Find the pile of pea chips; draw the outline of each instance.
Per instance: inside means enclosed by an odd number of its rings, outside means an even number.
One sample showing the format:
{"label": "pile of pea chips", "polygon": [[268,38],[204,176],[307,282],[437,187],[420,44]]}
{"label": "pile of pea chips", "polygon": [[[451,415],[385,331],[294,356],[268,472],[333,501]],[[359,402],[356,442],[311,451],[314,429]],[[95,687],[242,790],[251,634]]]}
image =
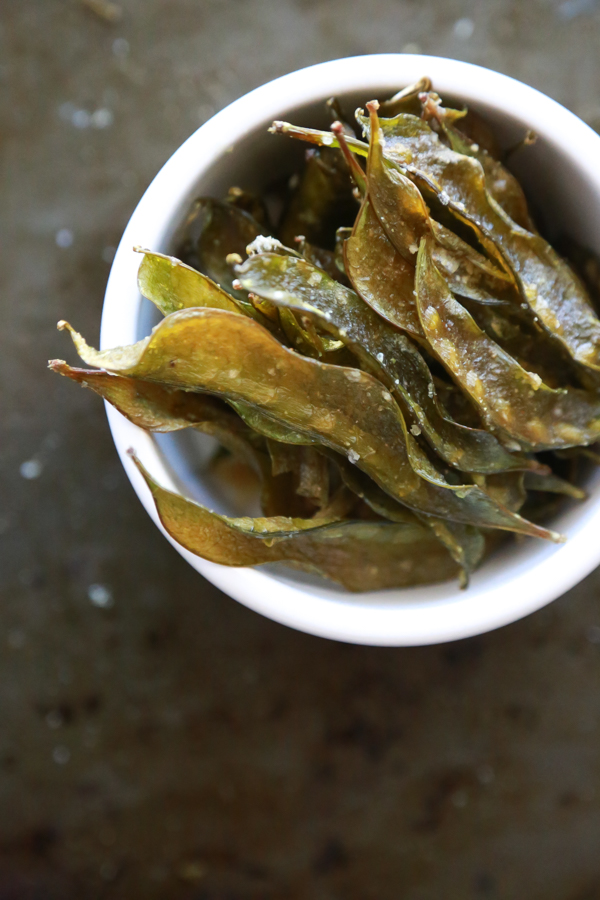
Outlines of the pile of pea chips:
{"label": "pile of pea chips", "polygon": [[[338,101],[327,101],[335,122],[324,132],[275,121],[270,131],[308,142],[303,169],[258,197],[234,186],[225,199],[199,198],[187,217],[177,259],[144,250],[139,271],[139,289],[165,316],[149,337],[131,346],[98,352],[66,323],[81,359],[93,369],[73,368],[55,359],[50,368],[96,391],[139,427],[160,433],[192,428],[217,438],[222,449],[254,472],[261,496],[262,517],[222,516],[159,485],[137,460],[167,532],[193,553],[223,565],[244,566],[280,562],[325,576],[349,590],[362,591],[432,583],[458,577],[462,585],[506,532],[558,542],[563,538],[543,526],[564,496],[585,499],[574,481],[581,458],[597,459],[591,446],[600,438],[600,323],[583,280],[535,229],[522,187],[502,162],[487,125],[468,111],[447,108],[425,79],[384,102],[370,101],[352,125]],[[582,249],[577,249],[583,276],[598,269]]]}

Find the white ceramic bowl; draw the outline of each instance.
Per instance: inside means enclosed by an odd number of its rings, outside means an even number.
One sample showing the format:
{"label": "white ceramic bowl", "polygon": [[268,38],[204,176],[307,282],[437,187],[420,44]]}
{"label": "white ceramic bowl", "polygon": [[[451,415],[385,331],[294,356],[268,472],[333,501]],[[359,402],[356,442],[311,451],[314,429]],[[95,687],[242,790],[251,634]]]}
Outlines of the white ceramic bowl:
{"label": "white ceramic bowl", "polygon": [[[506,147],[516,143],[528,127],[540,135],[537,143],[514,157],[515,172],[523,177],[546,229],[563,230],[600,250],[600,137],[569,111],[534,89],[501,74],[463,62],[427,56],[385,54],[335,60],[286,75],[245,95],[208,121],[183,144],[160,171],[144,195],[124,232],[109,278],[102,317],[101,345],[103,349],[134,342],[148,332],[150,317],[135,284],[140,257],[131,250],[136,245],[169,253],[175,232],[196,195],[223,196],[232,183],[259,189],[262,181],[289,170],[289,154],[301,154],[303,148],[285,137],[268,135],[267,127],[273,119],[288,119],[300,124],[327,124],[321,101],[334,94],[345,99],[349,110],[373,97],[384,97],[427,74],[443,98],[459,98],[491,120]],[[452,640],[481,633],[521,618],[555,599],[587,575],[600,561],[600,475],[599,471],[588,479],[589,500],[567,507],[552,525],[567,535],[567,544],[555,545],[530,539],[508,545],[477,571],[467,592],[452,584],[352,595],[315,579],[298,577],[291,571],[224,567],[199,559],[169,539],[189,563],[228,595],[270,618],[309,633],[349,642],[378,645],[418,645]],[[121,460],[138,496],[151,517],[161,528],[149,491],[125,451],[133,446],[146,467],[167,489],[182,487],[193,496],[210,500],[210,487],[195,476],[181,436],[158,441],[108,407],[109,422]]]}

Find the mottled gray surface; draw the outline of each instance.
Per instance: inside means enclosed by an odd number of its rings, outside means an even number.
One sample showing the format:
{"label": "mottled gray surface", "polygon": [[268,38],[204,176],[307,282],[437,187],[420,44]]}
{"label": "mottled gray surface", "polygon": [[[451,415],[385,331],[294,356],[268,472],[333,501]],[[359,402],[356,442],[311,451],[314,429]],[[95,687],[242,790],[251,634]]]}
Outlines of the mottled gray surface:
{"label": "mottled gray surface", "polygon": [[207,584],[170,548],[146,516],[121,471],[98,399],[46,372],[46,358],[73,354],[53,326],[63,316],[95,340],[111,253],[139,196],[171,152],[215,110],[261,82],[306,64],[345,55],[419,46],[423,51],[482,63],[527,81],[569,106],[596,127],[600,124],[600,7],[592,0],[495,0],[491,2],[361,0],[358,4],[305,0],[124,0],[122,21],[109,25],[76,0],[2,0],[1,134],[4,146],[0,445],[0,899],[5,900],[116,898],[223,900],[465,900],[470,897],[515,900],[595,900],[600,897],[600,620],[598,572],[550,608],[499,632],[444,647],[398,650],[344,646],[296,633],[251,613]]}

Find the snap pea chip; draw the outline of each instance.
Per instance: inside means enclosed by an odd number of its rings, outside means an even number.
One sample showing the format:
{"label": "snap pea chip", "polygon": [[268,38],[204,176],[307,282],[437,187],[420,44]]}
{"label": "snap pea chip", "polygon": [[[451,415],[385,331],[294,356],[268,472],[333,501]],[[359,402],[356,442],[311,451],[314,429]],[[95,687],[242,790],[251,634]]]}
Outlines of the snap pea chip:
{"label": "snap pea chip", "polygon": [[237,186],[231,186],[228,191],[226,202],[247,213],[263,228],[263,232],[271,233],[272,229],[270,224],[269,215],[264,201],[259,197]]}
{"label": "snap pea chip", "polygon": [[267,253],[251,257],[235,269],[243,286],[278,305],[285,305],[313,316],[320,324],[345,341],[364,366],[388,386],[391,392],[397,395],[413,424],[411,431],[416,434],[423,432],[434,448],[445,461],[463,471],[472,472],[489,472],[515,469],[536,468],[537,462],[510,454],[492,435],[484,431],[466,428],[445,417],[437,401],[432,375],[416,347],[411,342],[382,319],[351,290],[340,285],[306,260]]}
{"label": "snap pea chip", "polygon": [[[475,141],[455,123],[467,116],[467,110],[459,111],[443,107],[437,94],[430,92],[420,98],[422,106],[422,117],[427,121],[433,119],[438,122],[452,150],[460,154],[473,157],[479,161],[483,169],[487,191],[515,223],[531,232],[536,230],[530,216],[526,199],[522,188],[515,176],[484,147]],[[385,112],[384,115],[391,116],[396,113]],[[407,113],[412,110],[402,110]]]}
{"label": "snap pea chip", "polygon": [[430,249],[430,239],[424,239],[421,245],[417,267],[416,298],[422,326],[432,348],[463,390],[471,396],[489,427],[507,435],[525,450],[536,451],[594,443],[600,435],[600,401],[588,392],[574,388],[551,389],[543,383],[539,375],[527,371],[479,328],[471,315],[452,295],[446,283],[433,264]]}
{"label": "snap pea chip", "polygon": [[[365,372],[306,359],[280,345],[264,328],[247,318],[219,310],[197,309],[177,311],[162,321],[147,338],[131,346],[108,351],[95,351],[64,321],[58,327],[69,329],[80,356],[86,363],[126,375],[248,402],[294,429],[305,432],[336,451],[344,453],[388,492],[406,505],[431,515],[486,527],[494,527],[557,540],[562,537],[537,527],[495,503],[486,493],[474,485],[453,485],[446,483],[407,430],[399,408],[381,382]],[[419,478],[410,463],[415,460],[424,476]]]}
{"label": "snap pea chip", "polygon": [[468,585],[469,577],[482,559],[485,549],[485,541],[481,532],[475,527],[454,522],[450,523],[436,517],[412,513],[391,497],[366,475],[338,454],[326,451],[337,467],[344,482],[351,491],[363,499],[377,514],[391,521],[409,524],[419,522],[430,530],[446,548],[460,568],[460,580],[462,588]]}
{"label": "snap pea chip", "polygon": [[191,552],[213,562],[231,566],[249,566],[275,562],[285,562],[295,567],[327,577],[353,592],[407,586],[448,580],[456,575],[456,566],[442,546],[421,527],[390,523],[350,521],[332,523],[325,519],[234,519],[219,515],[194,502],[160,487],[134,456],[138,467],[152,493],[161,522],[171,537]]}
{"label": "snap pea chip", "polygon": [[232,454],[250,466],[258,476],[261,484],[261,507],[267,516],[284,514],[299,507],[291,479],[273,471],[264,438],[249,427],[221,401],[214,397],[99,371],[71,367],[61,360],[53,360],[48,364],[52,370],[94,391],[116,408],[119,412],[136,425],[150,432],[167,433],[191,427],[214,438]]}
{"label": "snap pea chip", "polygon": [[368,196],[363,203],[350,237],[345,241],[344,250],[346,268],[354,289],[372,309],[389,322],[419,339],[424,339],[414,299],[414,267],[402,257],[388,238],[376,214]]}
{"label": "snap pea chip", "polygon": [[578,500],[582,500],[586,499],[587,495],[585,491],[568,481],[552,473],[547,475],[536,473],[526,473],[525,480],[525,487],[529,490],[563,494]]}
{"label": "snap pea chip", "polygon": [[384,157],[378,117],[373,107],[371,111],[370,133],[371,137],[367,169],[369,195],[375,211],[387,235],[398,251],[408,262],[414,265],[420,241],[424,235],[432,235],[437,239],[433,245],[436,264],[442,271],[453,291],[487,303],[497,303],[515,298],[509,278],[454,233],[430,218],[429,211],[417,186],[392,162]]}
{"label": "snap pea chip", "polygon": [[306,446],[319,443],[318,439],[302,432],[298,432],[280,420],[274,419],[250,404],[242,401],[227,400],[228,404],[233,408],[248,426],[260,434],[275,441]]}
{"label": "snap pea chip", "polygon": [[600,369],[600,321],[596,318],[583,284],[571,269],[541,236],[529,232],[517,225],[487,192],[483,168],[477,159],[457,153],[442,143],[436,133],[421,119],[407,114],[395,118],[379,120],[385,157],[396,163],[420,187],[432,191],[458,218],[475,226],[479,238],[489,251],[494,244],[500,257],[506,261],[519,287],[522,299],[548,331],[561,341],[572,357],[580,363],[593,369]]}
{"label": "snap pea chip", "polygon": [[420,101],[419,97],[421,93],[430,91],[431,87],[431,81],[428,77],[423,77],[416,82],[399,91],[387,100],[381,103],[382,112],[387,116],[392,116],[396,115],[400,112],[407,112],[419,114],[420,110]]}
{"label": "snap pea chip", "polygon": [[234,288],[231,268],[226,261],[226,257],[231,254],[246,255],[246,247],[264,232],[264,227],[244,211],[227,202],[222,202],[209,198],[197,198],[183,227],[183,239],[176,253],[187,264],[207,275],[228,293],[242,302],[248,302],[245,293]]}
{"label": "snap pea chip", "polygon": [[279,235],[284,244],[292,245],[296,236],[304,236],[310,243],[327,248],[333,248],[336,227],[347,219],[349,224],[353,221],[356,211],[356,202],[352,195],[352,185],[346,163],[340,155],[326,148],[307,150],[306,163],[297,188],[292,197],[279,229]]}

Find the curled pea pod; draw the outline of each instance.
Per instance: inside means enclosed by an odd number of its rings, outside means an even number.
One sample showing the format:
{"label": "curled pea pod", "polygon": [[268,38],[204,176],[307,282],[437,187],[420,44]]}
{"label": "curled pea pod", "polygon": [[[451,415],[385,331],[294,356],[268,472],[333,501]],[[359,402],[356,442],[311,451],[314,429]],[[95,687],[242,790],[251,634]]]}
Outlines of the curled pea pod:
{"label": "curled pea pod", "polygon": [[374,106],[370,104],[370,141],[367,171],[369,195],[375,211],[389,238],[401,255],[414,266],[420,240],[427,234],[436,238],[432,245],[436,264],[444,274],[454,292],[488,303],[508,302],[515,294],[510,277],[491,263],[453,232],[431,219],[428,208],[418,188],[397,165],[385,157],[379,122]]}
{"label": "curled pea pod", "polygon": [[333,246],[336,226],[344,224],[344,218],[351,224],[356,213],[356,202],[352,195],[352,186],[347,166],[340,154],[332,152],[329,148],[308,149],[304,169],[297,187],[292,196],[279,230],[279,235],[284,244],[292,245],[296,236],[304,236],[309,243],[325,247]]}
{"label": "curled pea pod", "polygon": [[417,522],[429,529],[445,547],[460,569],[459,579],[462,587],[467,588],[470,575],[481,561],[485,550],[485,541],[481,531],[473,526],[465,525],[455,522],[449,523],[436,517],[412,513],[391,497],[361,471],[338,454],[325,451],[335,464],[345,485],[355,494],[365,501],[372,510],[384,518],[394,522],[410,524]]}
{"label": "curled pea pod", "polygon": [[[95,351],[64,321],[58,327],[69,329],[81,359],[91,365],[121,374],[195,391],[205,392],[250,404],[294,429],[308,434],[324,445],[345,454],[389,493],[405,505],[425,513],[483,527],[498,528],[560,541],[560,535],[538,527],[501,506],[475,485],[446,483],[407,430],[400,410],[387,389],[369,373],[304,358],[282,346],[265,329],[250,319],[220,310],[196,309],[178,311],[163,319],[149,337],[131,346],[107,351]],[[426,478],[418,476],[410,462],[415,459]]]}
{"label": "curled pea pod", "polygon": [[261,483],[261,507],[266,516],[280,515],[298,506],[291,480],[282,473],[273,472],[271,462],[264,439],[249,427],[221,401],[208,395],[166,387],[160,384],[97,371],[71,367],[61,360],[53,360],[48,364],[52,370],[97,393],[134,424],[150,432],[167,433],[191,427],[214,438],[235,456],[241,459],[255,471]]}
{"label": "curled pea pod", "polygon": [[410,341],[381,318],[351,290],[340,285],[306,260],[267,253],[251,257],[235,270],[243,286],[278,305],[285,305],[314,317],[322,327],[327,328],[347,344],[363,365],[388,386],[391,392],[396,394],[413,423],[412,433],[423,432],[433,447],[447,463],[467,472],[486,472],[539,468],[537,461],[511,454],[489,433],[460,425],[445,417],[438,403],[432,375],[416,347]]}
{"label": "curled pea pod", "polygon": [[494,247],[498,261],[504,261],[518,285],[522,299],[547,330],[561,342],[576,361],[593,369],[600,369],[600,322],[595,314],[583,284],[573,271],[541,236],[529,232],[515,223],[487,191],[484,170],[477,159],[456,152],[442,143],[436,133],[420,118],[408,115],[401,115],[387,120],[379,120],[384,155],[392,161],[424,190],[432,192],[460,220],[472,226],[477,237],[489,251]]}
{"label": "curled pea pod", "polygon": [[444,581],[456,575],[457,567],[443,547],[423,527],[385,522],[335,521],[319,518],[306,520],[281,517],[274,519],[229,518],[210,511],[199,504],[163,488],[155,481],[134,456],[135,461],[151,492],[162,524],[171,537],[191,552],[213,562],[231,566],[250,566],[282,561],[298,568],[327,577],[351,591],[375,590]]}
{"label": "curled pea pod", "polygon": [[423,239],[419,252],[416,283],[416,298],[421,324],[432,349],[460,386],[475,402],[489,427],[517,442],[517,446],[532,451],[562,448],[593,443],[600,437],[600,400],[591,393],[575,388],[552,389],[543,383],[539,375],[526,370],[478,327],[474,319],[452,294],[444,279],[436,268],[431,257],[430,240]]}
{"label": "curled pea pod", "polygon": [[[467,110],[459,111],[443,107],[437,95],[430,92],[420,98],[422,106],[422,117],[427,121],[433,119],[438,122],[452,150],[463,155],[472,156],[480,162],[484,173],[486,189],[490,195],[517,224],[531,232],[535,232],[535,227],[530,216],[526,199],[522,188],[515,176],[484,147],[475,141],[455,123],[467,116]],[[390,117],[396,114],[387,112],[382,109],[383,114]],[[401,110],[406,113],[413,110]]]}
{"label": "curled pea pod", "polygon": [[176,254],[186,263],[207,275],[228,293],[243,303],[248,302],[246,294],[234,288],[231,268],[226,261],[226,257],[231,254],[245,255],[247,246],[264,232],[264,227],[246,212],[230,203],[217,201],[211,198],[197,198],[182,228],[182,238]]}

